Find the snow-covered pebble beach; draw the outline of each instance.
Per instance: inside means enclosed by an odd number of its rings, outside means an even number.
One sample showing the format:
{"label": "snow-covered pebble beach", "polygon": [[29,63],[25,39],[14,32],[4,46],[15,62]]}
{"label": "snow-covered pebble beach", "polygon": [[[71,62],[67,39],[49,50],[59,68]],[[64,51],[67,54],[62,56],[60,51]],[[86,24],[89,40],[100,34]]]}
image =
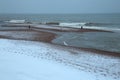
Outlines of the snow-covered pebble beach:
{"label": "snow-covered pebble beach", "polygon": [[1,62],[0,69],[0,80],[120,80],[120,68],[119,70],[120,62],[120,58],[116,57],[105,56],[98,54],[94,54],[91,52],[84,51],[76,49],[57,46],[47,43],[38,42],[30,41],[16,40],[0,39],[0,64]]}

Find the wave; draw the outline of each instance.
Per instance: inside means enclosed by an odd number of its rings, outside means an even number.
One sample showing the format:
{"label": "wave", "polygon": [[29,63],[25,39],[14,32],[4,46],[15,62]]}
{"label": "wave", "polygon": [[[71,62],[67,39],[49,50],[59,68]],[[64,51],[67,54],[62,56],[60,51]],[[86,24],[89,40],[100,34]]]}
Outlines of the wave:
{"label": "wave", "polygon": [[85,26],[104,26],[115,25],[112,23],[96,23],[88,22],[90,23],[86,23]]}
{"label": "wave", "polygon": [[[73,23],[75,22],[70,23],[66,23],[56,22],[45,22],[40,24],[54,25],[58,25],[64,27],[68,27],[77,28],[81,28],[82,25],[84,27],[82,28],[93,29],[105,30],[116,31],[120,31],[120,27],[111,27],[112,25],[116,25],[116,24],[110,23],[102,23],[88,22],[81,22]],[[0,20],[0,24],[5,23],[23,23],[27,20],[12,20],[4,21]],[[117,24],[118,25],[120,25],[120,24]]]}
{"label": "wave", "polygon": [[[59,26],[68,27],[77,28],[81,28],[82,25],[84,28],[90,29],[94,29],[105,30],[116,31],[120,31],[120,28],[118,27],[110,27],[114,24],[106,23],[90,23],[85,22],[81,23],[60,23]],[[107,27],[107,25],[108,25],[108,26]],[[104,26],[106,27],[103,27]]]}
{"label": "wave", "polygon": [[25,23],[25,20],[10,20],[8,21],[5,22],[14,23]]}
{"label": "wave", "polygon": [[61,26],[102,26],[113,25],[115,24],[109,23],[97,23],[87,22],[83,22],[81,23],[60,23]]}
{"label": "wave", "polygon": [[114,27],[116,28],[109,27],[105,27],[93,26],[84,26],[84,28],[93,29],[105,30],[116,31],[120,31],[120,28]]}
{"label": "wave", "polygon": [[84,23],[60,23],[59,26],[83,26],[87,23],[82,22]]}

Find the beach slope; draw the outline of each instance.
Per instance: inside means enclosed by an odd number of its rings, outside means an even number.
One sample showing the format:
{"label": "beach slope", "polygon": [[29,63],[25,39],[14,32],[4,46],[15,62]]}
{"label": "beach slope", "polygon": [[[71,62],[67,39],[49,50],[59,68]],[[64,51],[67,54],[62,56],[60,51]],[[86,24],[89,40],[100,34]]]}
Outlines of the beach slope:
{"label": "beach slope", "polygon": [[55,46],[51,44],[47,43],[37,42],[32,41],[12,40],[4,39],[0,39],[0,64],[1,62],[0,69],[0,80],[43,80],[119,80],[120,78],[120,68],[119,70],[120,63],[120,59],[118,58],[107,56],[105,56],[97,54],[93,54],[90,52],[83,51],[71,48],[68,49],[64,47],[65,50],[63,52],[63,49],[59,46]]}

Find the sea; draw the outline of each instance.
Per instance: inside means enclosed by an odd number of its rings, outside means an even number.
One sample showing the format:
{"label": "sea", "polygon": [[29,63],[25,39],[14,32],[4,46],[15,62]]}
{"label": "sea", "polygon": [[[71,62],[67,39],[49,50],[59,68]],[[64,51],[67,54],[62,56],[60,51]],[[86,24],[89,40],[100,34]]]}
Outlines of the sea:
{"label": "sea", "polygon": [[59,27],[67,26],[68,27],[73,27],[80,28],[82,25],[85,28],[92,29],[96,29],[112,31],[113,32],[85,32],[81,33],[73,32],[64,32],[60,34],[62,35],[58,37],[52,41],[53,43],[65,45],[63,44],[65,43],[70,46],[81,47],[86,48],[90,48],[102,50],[114,52],[116,52],[120,53],[120,15],[119,13],[109,14],[105,13],[107,14],[0,14],[0,25],[5,23],[6,21],[13,20],[26,20],[27,22],[42,23],[50,22],[59,23]]}

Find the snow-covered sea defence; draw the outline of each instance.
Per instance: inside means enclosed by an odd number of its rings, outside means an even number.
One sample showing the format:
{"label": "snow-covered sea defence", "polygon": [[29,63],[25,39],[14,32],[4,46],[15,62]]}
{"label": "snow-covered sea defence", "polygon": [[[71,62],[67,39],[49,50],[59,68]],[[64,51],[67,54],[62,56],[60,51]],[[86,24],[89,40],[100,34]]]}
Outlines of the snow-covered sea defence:
{"label": "snow-covered sea defence", "polygon": [[38,42],[28,41],[16,40],[0,39],[0,64],[1,62],[0,69],[0,80],[44,80],[119,80],[120,78],[120,68],[119,70],[120,62],[120,58],[113,57],[100,55],[98,54],[94,54],[91,52],[84,51],[77,49],[64,47],[52,45],[53,44]]}

